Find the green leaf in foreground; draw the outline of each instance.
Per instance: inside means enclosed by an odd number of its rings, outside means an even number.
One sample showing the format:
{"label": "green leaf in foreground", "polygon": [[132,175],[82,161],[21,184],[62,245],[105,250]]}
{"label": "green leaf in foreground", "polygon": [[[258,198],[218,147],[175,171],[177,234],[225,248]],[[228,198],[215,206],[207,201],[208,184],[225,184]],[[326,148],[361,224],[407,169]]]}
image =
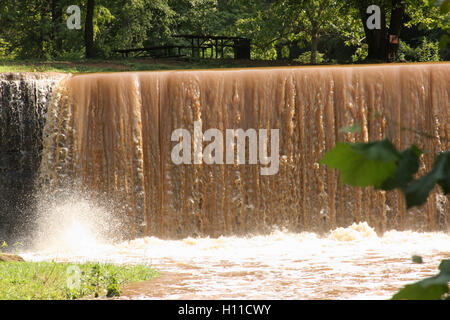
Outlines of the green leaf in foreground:
{"label": "green leaf in foreground", "polygon": [[443,299],[445,293],[449,293],[449,289],[448,284],[450,281],[450,259],[446,260],[443,260],[439,266],[440,272],[438,275],[428,278],[412,284],[407,285],[392,297],[393,300],[439,300]]}
{"label": "green leaf in foreground", "polygon": [[450,151],[446,151],[438,155],[430,172],[404,189],[407,205],[408,208],[424,204],[427,200],[429,194],[437,182],[441,186],[445,194],[450,194]]}
{"label": "green leaf in foreground", "polygon": [[378,161],[385,163],[393,162],[399,160],[401,156],[393,144],[388,140],[387,139],[380,141],[376,142],[364,143],[356,143],[351,145],[353,150],[359,153],[366,158],[371,160]]}
{"label": "green leaf in foreground", "polygon": [[387,191],[392,190],[398,188],[405,188],[413,179],[419,168],[419,158],[422,153],[423,152],[413,145],[412,147],[405,150],[401,153],[401,158],[398,162],[397,169],[394,175],[383,182],[380,188]]}
{"label": "green leaf in foreground", "polygon": [[359,143],[355,144],[347,143],[338,143],[335,147],[325,154],[320,163],[339,170],[341,174],[343,184],[349,184],[355,186],[366,187],[372,185],[379,187],[388,178],[393,176],[397,168],[396,162],[400,159],[400,155],[390,141],[386,140],[370,143]]}

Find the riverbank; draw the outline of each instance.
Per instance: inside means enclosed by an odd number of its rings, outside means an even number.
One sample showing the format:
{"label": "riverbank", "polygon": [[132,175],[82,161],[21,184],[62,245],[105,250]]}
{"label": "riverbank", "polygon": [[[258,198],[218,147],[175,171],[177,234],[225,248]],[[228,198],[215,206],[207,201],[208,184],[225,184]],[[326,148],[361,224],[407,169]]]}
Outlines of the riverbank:
{"label": "riverbank", "polygon": [[158,277],[160,273],[146,265],[123,265],[96,263],[92,262],[78,263],[34,262],[0,262],[0,300],[60,300],[101,297],[116,297],[120,295],[122,286],[135,282],[146,281]]}
{"label": "riverbank", "polygon": [[[9,72],[52,72],[75,73],[108,72],[135,71],[179,70],[200,69],[242,68],[258,67],[297,66],[302,66],[309,65],[298,61],[288,60],[247,60],[225,59],[193,59],[185,57],[179,58],[163,58],[159,59],[149,58],[138,58],[116,59],[104,60],[100,59],[88,60],[71,60],[67,61],[55,60],[50,61],[42,60],[0,60],[0,73]],[[369,61],[366,63],[381,63],[376,61]]]}
{"label": "riverbank", "polygon": [[53,72],[76,73],[105,72],[136,71],[170,70],[179,69],[204,69],[227,68],[260,67],[300,65],[291,61],[260,61],[238,60],[229,59],[225,60],[213,59],[196,59],[196,60],[184,58],[159,59],[147,58],[137,58],[135,59],[94,60],[53,61],[29,60],[0,60],[0,73],[5,72]]}

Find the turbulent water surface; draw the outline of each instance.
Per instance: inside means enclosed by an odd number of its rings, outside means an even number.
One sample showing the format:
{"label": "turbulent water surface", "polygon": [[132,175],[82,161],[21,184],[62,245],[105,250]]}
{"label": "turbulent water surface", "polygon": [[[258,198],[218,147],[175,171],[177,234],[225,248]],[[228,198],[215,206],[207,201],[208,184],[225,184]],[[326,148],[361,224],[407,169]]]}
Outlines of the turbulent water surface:
{"label": "turbulent water surface", "polygon": [[[132,264],[148,264],[161,271],[161,277],[152,281],[134,284],[124,288],[122,299],[387,299],[405,284],[436,274],[440,259],[450,258],[450,234],[389,231],[380,237],[366,223],[354,224],[346,228],[337,228],[322,238],[313,233],[294,233],[275,231],[268,235],[261,236],[206,238],[188,238],[180,240],[162,240],[152,236],[113,244],[98,238],[90,226],[76,218],[65,224],[63,232],[47,231],[47,240],[40,243],[39,248],[24,254],[25,258],[34,261],[59,261],[68,262],[95,261]],[[413,254],[423,255],[424,264],[414,264],[411,260]]]}

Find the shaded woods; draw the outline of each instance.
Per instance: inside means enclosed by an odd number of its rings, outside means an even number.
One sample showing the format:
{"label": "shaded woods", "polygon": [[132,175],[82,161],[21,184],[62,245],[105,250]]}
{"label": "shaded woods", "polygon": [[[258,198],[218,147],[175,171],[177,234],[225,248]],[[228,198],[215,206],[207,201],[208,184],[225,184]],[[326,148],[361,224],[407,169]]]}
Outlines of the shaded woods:
{"label": "shaded woods", "polygon": [[[154,46],[183,45],[183,39],[172,37],[179,34],[216,35],[250,38],[252,42],[251,58],[264,60],[287,59],[308,63],[353,63],[361,61],[428,61],[449,60],[449,50],[447,45],[449,25],[448,20],[448,1],[404,0],[339,1],[331,0],[254,0],[250,1],[236,0],[86,0],[75,3],[71,0],[4,0],[0,6],[0,59],[55,59],[108,58],[115,57],[113,50]],[[66,9],[71,5],[78,5],[80,9],[81,30],[69,29],[66,24],[70,14]],[[374,4],[380,8],[380,28],[369,29],[366,22],[373,14],[367,12],[367,8]],[[224,57],[231,57],[233,52],[227,51]]]}

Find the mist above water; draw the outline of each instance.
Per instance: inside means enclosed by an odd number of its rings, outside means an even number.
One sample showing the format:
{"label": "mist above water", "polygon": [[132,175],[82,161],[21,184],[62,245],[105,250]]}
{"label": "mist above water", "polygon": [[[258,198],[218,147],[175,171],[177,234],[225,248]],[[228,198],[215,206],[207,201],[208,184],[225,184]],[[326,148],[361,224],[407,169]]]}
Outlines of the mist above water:
{"label": "mist above water", "polygon": [[46,195],[41,195],[38,201],[34,233],[32,237],[32,244],[30,249],[34,251],[49,251],[55,254],[76,254],[81,253],[85,255],[88,253],[93,254],[91,258],[95,259],[95,255],[99,249],[106,245],[119,241],[123,235],[123,227],[120,220],[115,218],[109,207],[99,205],[97,201],[85,195],[72,191],[66,190],[56,195],[51,193]]}

